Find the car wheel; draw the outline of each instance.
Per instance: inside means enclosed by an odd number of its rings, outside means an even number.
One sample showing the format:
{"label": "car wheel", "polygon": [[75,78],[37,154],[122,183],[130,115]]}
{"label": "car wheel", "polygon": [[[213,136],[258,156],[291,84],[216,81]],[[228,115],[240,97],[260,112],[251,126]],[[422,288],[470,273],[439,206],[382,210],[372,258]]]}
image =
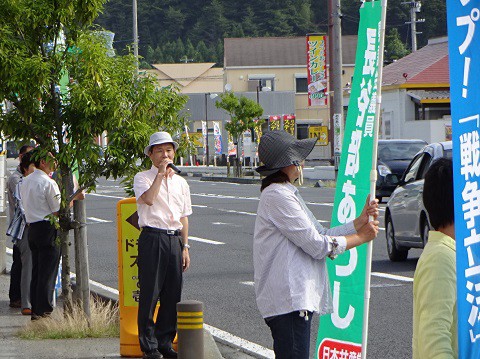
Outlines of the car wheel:
{"label": "car wheel", "polygon": [[425,247],[428,241],[428,236],[430,229],[428,222],[428,221],[425,217],[422,222],[422,235],[423,247]]}
{"label": "car wheel", "polygon": [[394,229],[392,221],[390,216],[388,216],[386,224],[386,235],[387,249],[388,255],[390,260],[395,262],[402,261],[406,261],[408,254],[408,249],[401,247],[396,244]]}

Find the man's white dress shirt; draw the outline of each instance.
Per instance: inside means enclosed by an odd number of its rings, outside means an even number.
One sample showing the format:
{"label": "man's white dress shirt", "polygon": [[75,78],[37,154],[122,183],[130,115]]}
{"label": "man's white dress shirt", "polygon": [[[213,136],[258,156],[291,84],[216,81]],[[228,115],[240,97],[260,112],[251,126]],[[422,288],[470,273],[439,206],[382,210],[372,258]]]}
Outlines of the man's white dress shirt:
{"label": "man's white dress shirt", "polygon": [[[261,193],[255,225],[253,251],[255,289],[258,308],[263,318],[289,313],[295,311],[306,310],[323,314],[332,312],[332,302],[325,259],[326,261],[327,256],[343,253],[346,248],[346,240],[345,235],[356,233],[353,222],[327,230],[317,222],[311,222],[314,218],[312,214],[306,212],[304,203],[300,196],[296,187],[289,183],[280,184],[274,183],[265,188]],[[332,235],[336,240],[338,246],[333,245]]]}
{"label": "man's white dress shirt", "polygon": [[161,229],[181,230],[183,226],[179,219],[192,214],[191,202],[189,186],[186,180],[180,176],[175,174],[162,179],[159,194],[154,200],[151,206],[144,203],[141,197],[152,185],[158,173],[158,168],[152,166],[150,170],[137,173],[134,178],[134,190],[137,201],[137,209],[139,218],[138,222],[140,227],[146,226]]}
{"label": "man's white dress shirt", "polygon": [[23,179],[22,185],[20,187],[21,200],[25,211],[25,215],[27,223],[35,223],[43,220],[47,220],[47,216],[55,212],[59,212],[61,199],[59,188],[56,182],[52,179],[43,171],[39,169],[35,169],[33,173]]}

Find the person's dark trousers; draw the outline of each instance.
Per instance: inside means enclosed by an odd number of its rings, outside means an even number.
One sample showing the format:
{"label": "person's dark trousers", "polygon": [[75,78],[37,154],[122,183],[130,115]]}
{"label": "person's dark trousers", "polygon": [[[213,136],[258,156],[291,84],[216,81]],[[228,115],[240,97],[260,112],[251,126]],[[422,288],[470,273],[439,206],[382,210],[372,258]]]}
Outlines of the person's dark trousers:
{"label": "person's dark trousers", "polygon": [[32,319],[38,317],[50,314],[53,310],[53,296],[60,258],[60,249],[56,242],[57,232],[54,226],[49,221],[40,221],[29,225],[28,239],[30,248],[32,253],[32,270],[31,291]]}
{"label": "person's dark trousers", "polygon": [[[158,232],[149,228],[143,228],[138,241],[138,265],[139,287],[140,291],[138,313],[138,327],[140,347],[143,352],[149,352],[155,349],[160,350],[170,348],[176,333],[176,304],[181,300],[182,280],[182,256],[181,237]],[[153,320],[154,310],[159,298],[160,307],[154,324]]]}
{"label": "person's dark trousers", "polygon": [[12,264],[10,274],[11,278],[10,279],[9,295],[10,303],[17,302],[21,301],[21,275],[22,269],[21,254],[19,249],[17,245],[13,245],[13,249]]}
{"label": "person's dark trousers", "polygon": [[308,311],[308,321],[305,317],[301,317],[299,311],[295,311],[287,314],[266,318],[265,321],[270,328],[274,342],[274,351],[276,359],[309,359],[311,321],[312,313]]}

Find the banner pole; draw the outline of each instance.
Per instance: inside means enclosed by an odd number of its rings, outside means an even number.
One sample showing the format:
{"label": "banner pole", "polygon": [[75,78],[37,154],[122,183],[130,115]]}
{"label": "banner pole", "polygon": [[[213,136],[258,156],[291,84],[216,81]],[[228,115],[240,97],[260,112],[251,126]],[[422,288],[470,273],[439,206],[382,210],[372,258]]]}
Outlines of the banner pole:
{"label": "banner pole", "polygon": [[[386,23],[386,18],[387,0],[381,0],[382,9],[381,14],[378,65],[377,93],[376,102],[376,118],[374,126],[374,141],[372,155],[372,166],[370,174],[370,198],[371,200],[376,197],[377,163],[379,130],[381,108],[382,92],[383,60],[384,62],[384,47]],[[368,327],[370,294],[371,278],[371,267],[372,259],[373,243],[369,242],[367,246],[367,252],[366,263],[367,263],[365,283],[364,309],[362,345],[362,358],[367,358]]]}

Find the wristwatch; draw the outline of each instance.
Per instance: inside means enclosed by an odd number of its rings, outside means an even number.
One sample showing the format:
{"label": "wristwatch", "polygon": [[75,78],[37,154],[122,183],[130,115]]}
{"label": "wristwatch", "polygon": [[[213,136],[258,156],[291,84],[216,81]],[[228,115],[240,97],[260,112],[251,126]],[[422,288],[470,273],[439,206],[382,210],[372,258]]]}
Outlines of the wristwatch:
{"label": "wristwatch", "polygon": [[190,245],[188,244],[183,244],[183,248],[185,248],[190,249]]}

